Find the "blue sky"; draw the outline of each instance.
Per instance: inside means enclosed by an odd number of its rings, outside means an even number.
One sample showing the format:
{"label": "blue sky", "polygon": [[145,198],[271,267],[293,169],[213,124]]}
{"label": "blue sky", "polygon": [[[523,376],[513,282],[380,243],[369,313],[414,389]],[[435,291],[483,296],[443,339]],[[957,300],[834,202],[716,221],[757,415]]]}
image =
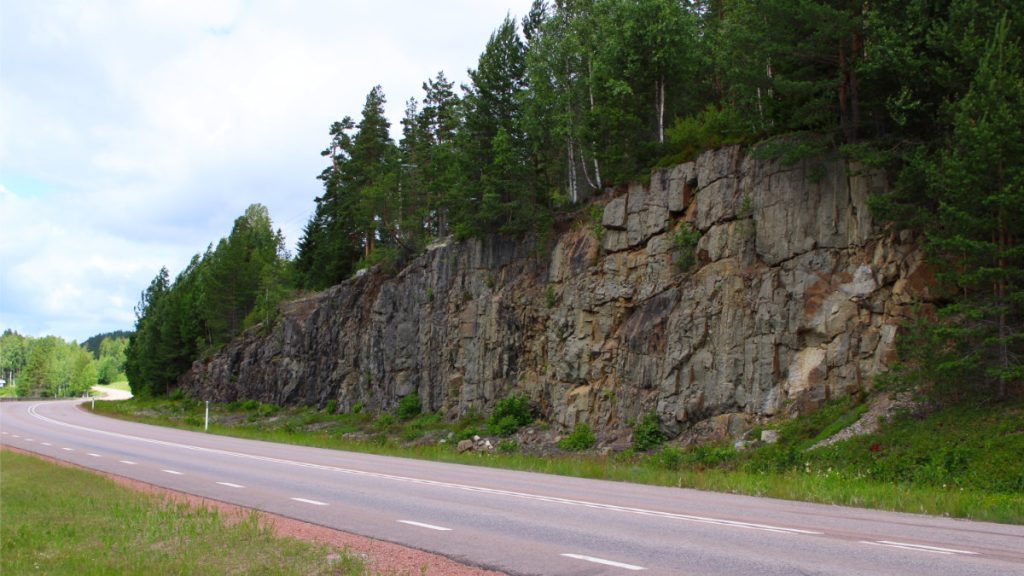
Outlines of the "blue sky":
{"label": "blue sky", "polygon": [[397,126],[408,97],[421,98],[421,83],[441,70],[457,83],[466,81],[466,69],[474,66],[491,32],[507,14],[522,17],[531,0],[344,1],[132,0],[0,0],[0,329],[11,328],[30,336],[54,335],[81,341],[96,333],[132,328],[138,296],[163,265],[175,276],[193,255],[229,232],[234,219],[251,203],[263,203],[293,247],[321,189],[317,180],[331,122],[359,114],[367,92],[377,83],[383,86],[392,123]]}

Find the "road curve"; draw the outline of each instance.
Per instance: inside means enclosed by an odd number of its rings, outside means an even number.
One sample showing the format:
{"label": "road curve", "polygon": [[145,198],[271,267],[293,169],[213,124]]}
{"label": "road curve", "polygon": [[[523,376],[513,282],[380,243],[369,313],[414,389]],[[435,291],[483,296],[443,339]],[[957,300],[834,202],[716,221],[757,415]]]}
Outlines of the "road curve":
{"label": "road curve", "polygon": [[1024,575],[1024,527],[705,492],[552,476],[268,443],[151,426],[101,417],[80,409],[77,401],[0,403],[0,443],[90,468],[193,494],[441,554],[460,562],[513,574],[576,575],[626,574],[831,575]]}

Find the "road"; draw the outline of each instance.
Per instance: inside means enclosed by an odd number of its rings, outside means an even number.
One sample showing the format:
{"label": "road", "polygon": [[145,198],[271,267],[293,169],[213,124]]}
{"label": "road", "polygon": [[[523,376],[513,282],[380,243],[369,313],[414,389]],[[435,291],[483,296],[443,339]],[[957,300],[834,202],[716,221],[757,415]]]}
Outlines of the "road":
{"label": "road", "polygon": [[516,574],[612,575],[632,573],[686,575],[780,575],[803,574],[868,575],[1024,575],[1024,527],[668,488],[570,478],[275,444],[151,426],[105,418],[80,409],[75,401],[0,403],[0,440],[2,444],[160,486],[441,554],[460,562]]}

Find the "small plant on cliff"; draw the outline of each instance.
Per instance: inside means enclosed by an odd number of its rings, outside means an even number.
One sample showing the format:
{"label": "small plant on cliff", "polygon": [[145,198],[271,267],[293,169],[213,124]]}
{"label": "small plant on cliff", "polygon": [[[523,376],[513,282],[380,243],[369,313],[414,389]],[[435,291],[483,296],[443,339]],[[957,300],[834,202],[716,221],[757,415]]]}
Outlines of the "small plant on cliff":
{"label": "small plant on cliff", "polygon": [[683,225],[677,231],[673,239],[673,247],[675,252],[674,265],[677,272],[688,272],[696,263],[696,255],[695,251],[701,237],[700,232],[692,228],[688,225]]}
{"label": "small plant on cliff", "polygon": [[564,450],[577,452],[589,449],[595,444],[596,440],[595,435],[587,424],[583,423],[577,424],[572,433],[559,441],[559,447]]}
{"label": "small plant on cliff", "polygon": [[603,244],[604,231],[603,220],[604,206],[600,204],[592,204],[589,208],[589,227],[599,244]]}
{"label": "small plant on cliff", "polygon": [[499,401],[496,406],[488,421],[488,427],[490,431],[500,436],[508,436],[514,433],[520,428],[529,424],[534,420],[533,412],[526,397],[522,395],[513,395]]}
{"label": "small plant on cliff", "polygon": [[656,412],[652,410],[644,415],[642,418],[638,418],[633,428],[632,441],[632,445],[635,451],[645,451],[661,444],[665,440],[665,436],[660,429],[660,420]]}
{"label": "small plant on cliff", "polygon": [[553,286],[549,285],[546,287],[545,300],[548,308],[554,307],[555,303],[556,303],[556,299]]}
{"label": "small plant on cliff", "polygon": [[422,409],[421,401],[417,392],[412,392],[414,393],[402,397],[398,404],[397,415],[400,420],[408,420],[419,415],[421,413]]}

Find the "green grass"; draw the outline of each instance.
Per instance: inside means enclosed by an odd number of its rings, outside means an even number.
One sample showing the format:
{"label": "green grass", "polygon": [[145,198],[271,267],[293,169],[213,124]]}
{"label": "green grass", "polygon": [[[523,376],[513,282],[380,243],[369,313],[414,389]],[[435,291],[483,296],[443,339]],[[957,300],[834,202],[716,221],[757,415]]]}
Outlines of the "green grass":
{"label": "green grass", "polygon": [[131,389],[128,380],[123,380],[125,381],[113,382],[105,386],[112,389],[123,391],[131,392]]}
{"label": "green grass", "polygon": [[[456,452],[457,439],[487,434],[492,423],[477,413],[454,423],[445,423],[435,414],[422,414],[407,422],[386,414],[332,414],[305,408],[283,408],[251,402],[211,406],[210,432],[268,441],[579,477],[702,489],[853,506],[1024,524],[1024,403],[951,407],[925,416],[900,416],[879,432],[811,451],[809,447],[855,420],[866,410],[866,404],[842,398],[805,417],[776,423],[781,442],[738,451],[729,444],[700,446],[686,450],[668,445],[649,452],[628,451],[610,455],[566,452],[544,456],[522,453],[514,439],[501,443],[496,453]],[[97,411],[129,419],[201,431],[203,403],[184,399],[135,399],[125,402],[97,402]],[[500,425],[489,435],[498,436]]]}
{"label": "green grass", "polygon": [[0,573],[13,575],[32,573],[79,576],[115,574],[133,575],[186,574],[206,575],[241,574],[289,575],[294,574],[365,574],[363,562],[329,547],[274,536],[270,527],[261,526],[257,512],[227,523],[215,510],[195,507],[118,486],[110,480],[82,470],[59,466],[30,456],[0,450],[0,560]]}

